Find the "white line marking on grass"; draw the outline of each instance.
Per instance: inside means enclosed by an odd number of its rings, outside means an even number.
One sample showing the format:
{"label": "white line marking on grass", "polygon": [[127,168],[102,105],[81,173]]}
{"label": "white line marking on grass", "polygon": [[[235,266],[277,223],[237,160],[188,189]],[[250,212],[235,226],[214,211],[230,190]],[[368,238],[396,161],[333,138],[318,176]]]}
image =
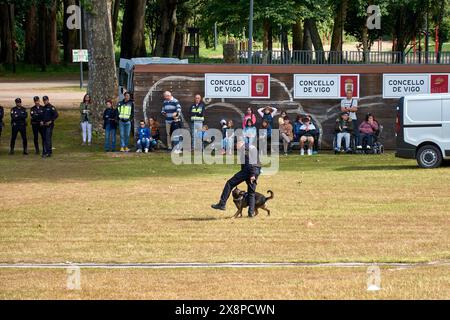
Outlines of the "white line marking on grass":
{"label": "white line marking on grass", "polygon": [[154,269],[197,268],[265,268],[310,267],[322,267],[345,268],[349,268],[366,267],[374,265],[390,267],[406,268],[410,268],[428,266],[450,266],[450,261],[434,261],[436,262],[416,263],[377,263],[355,262],[320,263],[297,263],[293,262],[253,263],[242,263],[238,262],[222,263],[18,263],[14,264],[0,263],[0,269],[5,268],[11,269],[18,268],[28,269],[32,268],[45,269],[58,269],[76,266],[88,269]]}

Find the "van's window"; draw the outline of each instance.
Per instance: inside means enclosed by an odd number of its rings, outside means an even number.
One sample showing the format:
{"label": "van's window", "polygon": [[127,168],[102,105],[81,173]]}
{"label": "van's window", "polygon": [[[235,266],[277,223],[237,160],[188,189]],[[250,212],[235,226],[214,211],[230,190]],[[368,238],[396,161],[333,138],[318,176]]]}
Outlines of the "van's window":
{"label": "van's window", "polygon": [[441,120],[442,114],[441,102],[440,98],[435,100],[415,100],[409,101],[407,106],[407,110],[405,110],[405,115],[410,121],[415,122],[439,122],[443,120]]}

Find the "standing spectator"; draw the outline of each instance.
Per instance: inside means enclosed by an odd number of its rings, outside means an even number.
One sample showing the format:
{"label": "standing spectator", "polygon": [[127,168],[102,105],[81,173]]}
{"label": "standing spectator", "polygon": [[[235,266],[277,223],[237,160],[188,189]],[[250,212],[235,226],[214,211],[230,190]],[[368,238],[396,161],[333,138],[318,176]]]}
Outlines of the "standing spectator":
{"label": "standing spectator", "polygon": [[341,151],[341,145],[343,137],[345,141],[345,149],[348,154],[352,151],[350,147],[351,134],[353,131],[353,123],[351,119],[350,120],[349,115],[347,112],[343,112],[340,116],[336,121],[335,131],[336,133],[336,145],[335,152],[337,153]]}
{"label": "standing spectator", "polygon": [[194,149],[195,145],[195,141],[197,136],[197,132],[201,130],[203,125],[204,119],[205,106],[203,102],[202,103],[202,98],[200,94],[196,94],[194,99],[194,103],[191,105],[190,110],[191,129],[192,145],[192,149]]}
{"label": "standing spectator", "polygon": [[134,110],[134,104],[132,100],[131,101],[131,96],[129,92],[124,93],[124,99],[118,104],[119,126],[120,136],[121,152],[129,152],[129,148],[128,148],[131,129],[131,122],[133,118]]}
{"label": "standing spectator", "polygon": [[83,100],[80,104],[80,119],[82,135],[82,141],[83,139],[82,145],[85,147],[86,143],[90,146],[92,142],[92,132],[93,122],[92,124],[93,117],[91,103],[91,98],[89,94],[86,94],[83,99]]}
{"label": "standing spectator", "polygon": [[40,154],[39,141],[39,135],[41,136],[42,146],[44,143],[44,131],[43,133],[44,128],[41,124],[43,112],[43,107],[40,103],[40,99],[37,95],[33,99],[35,105],[30,109],[31,124],[33,133],[35,152],[36,154]]}
{"label": "standing spectator", "polygon": [[300,146],[300,153],[303,157],[304,153],[304,147],[306,142],[308,142],[308,149],[307,153],[309,156],[313,154],[314,141],[315,139],[317,129],[316,128],[311,122],[310,118],[306,117],[305,116],[302,120],[302,124],[299,129],[299,134],[300,140],[299,138]]}
{"label": "standing spectator", "polygon": [[246,123],[246,125],[243,131],[244,142],[247,144],[254,145],[256,145],[257,130],[251,118],[247,118]]}
{"label": "standing spectator", "polygon": [[140,127],[138,130],[137,144],[137,148],[136,152],[141,153],[139,152],[145,151],[143,152],[148,153],[151,144],[153,140],[151,137],[151,132],[149,128],[145,126],[145,121],[141,119],[140,123]]}
{"label": "standing spectator", "polygon": [[172,94],[169,90],[164,93],[164,98],[163,107],[161,113],[165,118],[165,124],[167,139],[167,144],[168,150],[172,150],[172,141],[170,131],[171,133],[171,125],[174,120],[174,116],[175,112],[180,118],[181,114],[181,106],[178,100],[172,96]]}
{"label": "standing spectator", "polygon": [[282,111],[278,119],[278,123],[279,127],[284,124],[284,120],[287,116],[287,112],[286,111]]}
{"label": "standing spectator", "polygon": [[368,150],[372,150],[373,144],[374,136],[379,129],[379,125],[372,114],[371,115],[370,113],[366,115],[365,121],[362,122],[359,127],[360,135],[361,142],[362,146]]}
{"label": "standing spectator", "polygon": [[158,148],[162,143],[160,139],[160,125],[158,121],[157,122],[156,117],[150,117],[149,120],[149,127],[151,131],[151,136],[152,138],[156,143],[155,147]]}
{"label": "standing spectator", "polygon": [[229,155],[232,155],[234,150],[234,141],[235,137],[234,128],[234,121],[230,119],[230,120],[227,121],[226,132],[224,142],[224,150],[226,153],[227,151]]}
{"label": "standing spectator", "polygon": [[112,100],[106,100],[106,108],[103,113],[103,118],[104,122],[103,127],[105,130],[105,142],[104,146],[105,152],[115,152],[116,140],[116,133],[118,122],[118,111],[113,105]]}
{"label": "standing spectator", "polygon": [[0,139],[1,137],[2,131],[4,123],[3,124],[4,110],[3,106],[0,105]]}
{"label": "standing spectator", "polygon": [[266,139],[266,144],[267,142],[266,148],[267,146],[267,152],[270,152],[271,148],[271,141],[272,133],[272,129],[269,122],[267,120],[263,120],[260,129],[259,134],[259,138],[262,139]]}
{"label": "standing spectator", "polygon": [[170,125],[169,135],[169,139],[171,137],[173,147],[175,148],[174,152],[178,154],[182,152],[181,149],[181,141],[182,137],[178,135],[173,135],[176,130],[178,129],[182,129],[183,125],[180,117],[178,112],[174,112],[171,117],[173,119]]}
{"label": "standing spectator", "polygon": [[284,123],[280,126],[279,130],[280,130],[281,137],[283,144],[284,155],[287,156],[288,152],[288,149],[290,144],[293,139],[293,128],[290,122],[290,119],[286,116],[284,119]]}
{"label": "standing spectator", "polygon": [[44,105],[43,110],[42,121],[42,125],[44,128],[44,137],[43,158],[52,156],[52,138],[55,120],[58,118],[58,113],[56,109],[49,101],[48,96],[44,96],[43,99]]}
{"label": "standing spectator", "polygon": [[252,122],[252,126],[256,125],[256,117],[252,109],[253,108],[248,107],[245,116],[244,114],[243,123],[243,128],[244,130],[247,125],[247,121],[249,118]]}
{"label": "standing spectator", "polygon": [[269,106],[265,106],[267,107],[263,107],[257,110],[262,119],[263,120],[267,121],[269,126],[268,126],[271,130],[273,127],[273,120],[277,112],[277,109],[273,107]]}
{"label": "standing spectator", "polygon": [[23,154],[28,156],[27,147],[27,142],[26,127],[27,125],[26,120],[28,116],[26,109],[22,105],[22,100],[18,97],[15,101],[16,106],[11,109],[11,118],[12,132],[10,146],[10,155],[14,154],[15,143],[18,133],[20,132],[22,140],[23,146]]}
{"label": "standing spectator", "polygon": [[353,97],[353,91],[351,90],[347,90],[346,93],[346,98],[341,101],[341,112],[345,112],[349,113],[349,116],[352,121],[353,125],[351,126],[355,129],[354,132],[356,148],[358,149],[362,149],[362,148],[359,135],[359,131],[357,130],[358,126],[357,116],[358,106],[358,99],[354,98]]}

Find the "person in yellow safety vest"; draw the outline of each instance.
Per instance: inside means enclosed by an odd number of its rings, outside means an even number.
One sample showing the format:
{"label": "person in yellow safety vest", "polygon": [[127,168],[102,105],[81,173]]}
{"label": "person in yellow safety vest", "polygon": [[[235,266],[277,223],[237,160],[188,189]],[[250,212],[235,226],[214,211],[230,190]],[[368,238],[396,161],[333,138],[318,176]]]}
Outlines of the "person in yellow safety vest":
{"label": "person in yellow safety vest", "polygon": [[118,105],[119,121],[120,141],[121,147],[120,152],[129,152],[128,146],[130,137],[131,127],[131,122],[133,118],[134,110],[134,103],[131,99],[130,93],[126,92],[124,95],[124,99]]}
{"label": "person in yellow safety vest", "polygon": [[191,129],[192,145],[192,149],[197,149],[201,150],[202,146],[202,141],[197,141],[199,136],[198,132],[202,130],[204,119],[205,105],[202,101],[202,97],[200,94],[196,94],[194,99],[194,103],[191,105],[190,110]]}

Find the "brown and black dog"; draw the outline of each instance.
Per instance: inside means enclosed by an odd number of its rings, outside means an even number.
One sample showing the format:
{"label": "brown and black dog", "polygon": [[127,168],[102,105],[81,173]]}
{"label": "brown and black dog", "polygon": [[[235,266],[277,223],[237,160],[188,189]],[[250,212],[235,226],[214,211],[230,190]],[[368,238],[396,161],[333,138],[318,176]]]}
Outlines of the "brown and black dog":
{"label": "brown and black dog", "polygon": [[[232,192],[233,201],[238,209],[234,216],[234,218],[242,217],[242,212],[244,208],[248,207],[248,201],[247,192],[240,190],[236,187]],[[259,214],[258,209],[261,209],[267,212],[270,217],[270,210],[266,206],[267,201],[274,198],[274,194],[270,189],[266,192],[270,194],[270,196],[266,198],[263,194],[256,192],[255,195],[255,216]]]}

